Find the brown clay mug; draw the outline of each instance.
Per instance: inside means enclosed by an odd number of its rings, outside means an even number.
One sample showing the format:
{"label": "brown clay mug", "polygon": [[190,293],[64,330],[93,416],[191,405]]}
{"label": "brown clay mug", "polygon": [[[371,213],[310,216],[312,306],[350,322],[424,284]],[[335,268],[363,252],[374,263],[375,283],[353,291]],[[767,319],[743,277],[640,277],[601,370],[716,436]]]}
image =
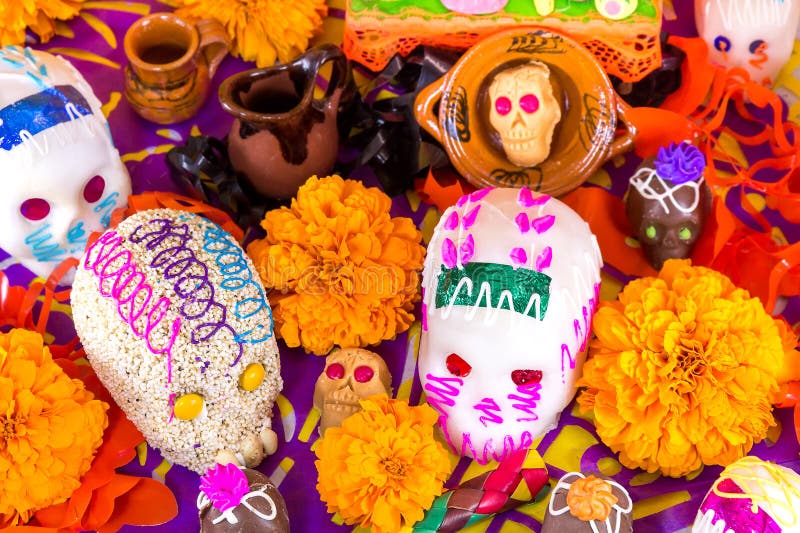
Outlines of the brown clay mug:
{"label": "brown clay mug", "polygon": [[[339,47],[329,44],[324,44],[309,50],[293,62],[260,69],[254,69],[235,74],[224,81],[219,90],[219,97],[222,107],[235,118],[228,137],[228,152],[233,168],[244,175],[263,196],[283,199],[292,197],[300,186],[312,175],[327,175],[332,171],[338,151],[337,117],[340,100],[349,79],[348,61]],[[319,97],[315,95],[315,85],[320,68],[329,61],[332,66],[330,79],[326,90]]]}
{"label": "brown clay mug", "polygon": [[[427,86],[415,98],[415,116],[421,126],[443,145],[452,164],[464,178],[475,186],[524,187],[553,195],[561,195],[581,185],[606,161],[632,148],[636,131],[625,115],[625,104],[616,95],[607,75],[592,54],[570,38],[543,28],[521,26],[499,32],[481,41],[465,53],[446,75]],[[546,157],[531,164],[512,163],[509,153],[519,145],[523,151],[531,151],[531,141],[542,127],[531,118],[550,110],[545,105],[559,105],[559,111],[551,114],[560,117],[555,125],[548,123],[552,137]],[[501,88],[493,92],[496,80],[530,64],[536,71],[546,67],[549,74],[547,92],[554,96],[546,100],[541,93],[534,100],[525,84],[515,82],[506,96]],[[506,113],[510,122],[519,118],[521,124],[501,125],[493,117],[493,110]]]}
{"label": "brown clay mug", "polygon": [[134,110],[145,119],[161,124],[170,124],[187,119],[195,115],[206,99],[210,80],[229,49],[230,43],[223,27],[218,21],[207,19],[194,24],[171,13],[156,13],[137,20],[128,30],[124,39],[124,50],[129,62],[125,70],[125,95]]}

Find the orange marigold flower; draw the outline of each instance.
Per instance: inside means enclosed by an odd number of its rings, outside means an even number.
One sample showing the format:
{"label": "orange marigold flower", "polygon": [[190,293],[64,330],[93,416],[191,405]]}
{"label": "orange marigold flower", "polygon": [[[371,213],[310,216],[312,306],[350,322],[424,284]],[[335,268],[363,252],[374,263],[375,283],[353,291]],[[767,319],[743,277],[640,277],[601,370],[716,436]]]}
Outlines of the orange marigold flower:
{"label": "orange marigold flower", "polygon": [[657,277],[642,278],[628,283],[615,302],[604,302],[594,317],[594,338],[578,385],[587,389],[577,398],[582,410],[593,413],[598,434],[606,445],[619,454],[621,463],[630,468],[640,467],[650,472],[659,470],[667,476],[678,477],[710,464],[726,465],[746,455],[753,445],[767,435],[768,428],[775,424],[771,410],[771,398],[778,389],[776,378],[790,348],[777,321],[766,313],[761,302],[733,284],[726,276],[705,267],[692,267],[689,260],[668,260]]}
{"label": "orange marigold flower", "polygon": [[246,249],[266,287],[276,289],[269,295],[277,331],[290,347],[303,346],[307,352],[321,355],[329,352],[333,346],[360,347],[376,344],[406,330],[414,322],[413,305],[418,298],[419,276],[425,251],[420,243],[421,234],[409,218],[390,216],[391,199],[377,188],[367,188],[360,182],[332,176],[319,179],[314,175],[301,187],[291,205],[267,213],[261,225],[267,232],[266,238],[252,242]]}
{"label": "orange marigold flower", "polygon": [[272,66],[276,61],[289,62],[308,48],[310,39],[321,31],[322,23],[327,13],[326,0],[176,0],[170,3],[179,7],[176,13],[196,19],[214,18],[224,26],[233,44],[232,52],[247,61],[254,61],[258,67]]}
{"label": "orange marigold flower", "polygon": [[21,45],[25,43],[25,32],[28,27],[37,34],[42,42],[47,42],[55,33],[55,20],[68,20],[74,17],[79,13],[83,0],[17,0],[0,2],[0,46]]}
{"label": "orange marigold flower", "polygon": [[24,329],[13,329],[8,333],[0,333],[0,481],[0,528],[22,524],[28,521],[36,510],[65,501],[80,484],[80,477],[89,470],[94,453],[102,443],[103,432],[107,425],[107,404],[94,398],[79,379],[70,379],[53,360],[39,333]]}
{"label": "orange marigold flower", "polygon": [[360,401],[362,410],[345,419],[341,427],[329,427],[315,449],[318,459],[315,463],[319,474],[317,488],[330,513],[337,512],[347,524],[371,527],[374,533],[393,533],[422,519],[425,511],[443,491],[443,485],[450,472],[449,456],[442,445],[434,439],[433,428],[438,416],[428,405],[412,407],[403,401],[379,396]]}

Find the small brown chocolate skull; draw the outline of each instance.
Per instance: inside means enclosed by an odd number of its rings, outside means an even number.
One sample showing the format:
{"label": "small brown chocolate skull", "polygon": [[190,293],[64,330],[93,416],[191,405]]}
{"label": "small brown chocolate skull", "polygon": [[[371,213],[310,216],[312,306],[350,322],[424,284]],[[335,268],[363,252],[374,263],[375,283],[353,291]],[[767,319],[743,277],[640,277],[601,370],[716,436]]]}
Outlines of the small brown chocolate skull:
{"label": "small brown chocolate skull", "polygon": [[364,349],[356,348],[346,348],[334,352],[327,357],[326,367],[316,382],[313,401],[314,407],[321,411],[320,433],[322,436],[327,428],[340,426],[344,419],[360,410],[359,400],[377,394],[391,394],[391,375],[386,364],[378,354]]}
{"label": "small brown chocolate skull", "polygon": [[626,198],[626,211],[633,230],[641,245],[646,258],[652,267],[659,270],[668,258],[689,258],[704,228],[711,209],[712,194],[709,188],[703,180],[675,184],[659,176],[653,165],[653,158],[644,162],[631,179]]}

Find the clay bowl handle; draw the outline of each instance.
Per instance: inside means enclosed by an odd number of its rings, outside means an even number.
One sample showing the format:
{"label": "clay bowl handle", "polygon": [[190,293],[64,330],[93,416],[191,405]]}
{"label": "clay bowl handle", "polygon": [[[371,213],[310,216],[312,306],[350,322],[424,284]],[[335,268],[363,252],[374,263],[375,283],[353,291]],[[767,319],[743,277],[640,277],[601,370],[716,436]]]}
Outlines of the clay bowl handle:
{"label": "clay bowl handle", "polygon": [[218,66],[227,54],[230,49],[230,42],[227,34],[223,26],[216,19],[205,19],[196,23],[196,27],[199,34],[199,51],[204,59],[208,69],[209,78],[213,78]]}
{"label": "clay bowl handle", "polygon": [[415,100],[415,107],[414,112],[419,125],[435,138],[441,145],[442,139],[438,116],[434,114],[433,110],[440,101],[445,76],[436,80],[421,90]]}
{"label": "clay bowl handle", "polygon": [[618,124],[624,126],[625,131],[621,135],[616,136],[610,147],[608,159],[612,159],[617,156],[633,149],[634,143],[637,133],[635,125],[627,118],[626,113],[629,107],[623,101],[617,101],[617,110]]}

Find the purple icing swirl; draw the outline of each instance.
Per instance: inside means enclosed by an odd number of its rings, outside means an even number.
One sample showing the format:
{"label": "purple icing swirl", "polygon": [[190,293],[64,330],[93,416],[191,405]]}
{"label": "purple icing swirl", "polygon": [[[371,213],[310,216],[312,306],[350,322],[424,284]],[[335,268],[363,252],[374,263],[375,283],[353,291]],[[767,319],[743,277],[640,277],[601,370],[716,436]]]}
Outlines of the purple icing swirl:
{"label": "purple icing swirl", "polygon": [[672,143],[668,146],[659,148],[657,156],[654,163],[655,169],[660,177],[677,185],[691,181],[695,181],[702,177],[706,165],[705,158],[698,148],[686,142],[678,144]]}

